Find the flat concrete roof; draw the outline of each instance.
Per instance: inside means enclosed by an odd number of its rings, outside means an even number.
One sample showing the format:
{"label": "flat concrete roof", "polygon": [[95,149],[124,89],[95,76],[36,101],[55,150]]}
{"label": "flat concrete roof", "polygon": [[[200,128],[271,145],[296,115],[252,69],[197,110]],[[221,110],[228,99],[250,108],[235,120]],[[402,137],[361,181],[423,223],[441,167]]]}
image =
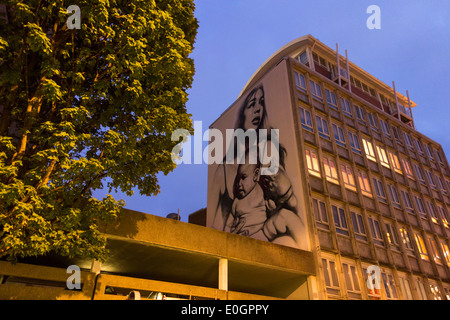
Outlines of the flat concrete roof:
{"label": "flat concrete roof", "polygon": [[[287,297],[306,281],[307,276],[314,275],[315,271],[313,254],[310,252],[279,245],[184,222],[124,209],[117,223],[103,226],[101,231],[107,236],[107,248],[110,254],[106,262],[101,264],[101,272],[125,276],[218,288],[219,259],[228,259],[228,290],[283,298]],[[70,264],[77,264],[81,268],[90,269],[92,261],[87,259],[72,259],[47,257],[47,262],[25,261],[29,263],[37,263],[67,268]]]}

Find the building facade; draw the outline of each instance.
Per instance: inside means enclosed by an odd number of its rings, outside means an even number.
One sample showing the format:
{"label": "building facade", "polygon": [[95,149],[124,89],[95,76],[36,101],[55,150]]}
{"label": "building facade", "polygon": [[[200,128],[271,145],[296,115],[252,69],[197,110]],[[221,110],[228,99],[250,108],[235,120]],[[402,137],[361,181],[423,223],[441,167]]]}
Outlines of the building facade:
{"label": "building facade", "polygon": [[[236,191],[244,171],[255,172],[255,167],[245,169],[235,164],[210,164],[208,172],[208,193],[207,226],[312,252],[316,271],[310,282],[310,299],[399,299],[450,300],[450,176],[449,165],[441,145],[416,130],[412,110],[416,105],[409,97],[396,92],[395,83],[389,86],[354,64],[336,50],[330,48],[308,34],[288,44],[271,56],[255,73],[245,86],[236,102],[210,126],[224,133],[229,129],[278,129],[280,150],[280,171],[274,176],[255,175],[256,191],[261,186],[262,192],[251,191],[247,197]],[[221,151],[226,154],[233,148],[228,145]],[[267,208],[261,210],[261,195]],[[247,109],[254,113],[250,116],[245,113]]]}

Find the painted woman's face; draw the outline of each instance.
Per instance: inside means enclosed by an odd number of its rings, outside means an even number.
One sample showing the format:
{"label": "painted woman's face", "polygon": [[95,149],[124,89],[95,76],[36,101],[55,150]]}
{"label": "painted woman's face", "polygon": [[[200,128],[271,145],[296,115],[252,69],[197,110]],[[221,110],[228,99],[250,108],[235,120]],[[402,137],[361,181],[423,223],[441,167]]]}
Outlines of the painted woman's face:
{"label": "painted woman's face", "polygon": [[247,105],[245,106],[244,113],[244,130],[254,129],[258,129],[261,123],[263,117],[264,107],[264,95],[262,90],[257,90],[250,98]]}

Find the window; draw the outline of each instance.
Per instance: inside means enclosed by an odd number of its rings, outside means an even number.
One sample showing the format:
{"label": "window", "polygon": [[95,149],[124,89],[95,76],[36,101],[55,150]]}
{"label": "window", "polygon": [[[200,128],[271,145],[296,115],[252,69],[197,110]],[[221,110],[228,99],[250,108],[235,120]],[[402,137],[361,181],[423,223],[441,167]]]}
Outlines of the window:
{"label": "window", "polygon": [[307,53],[308,52],[304,51],[297,56],[297,60],[301,63],[306,65],[307,63],[308,65],[308,58]]}
{"label": "window", "polygon": [[419,253],[422,260],[429,260],[428,254],[426,248],[425,243],[422,236],[420,234],[416,233],[414,233],[415,238]]}
{"label": "window", "polygon": [[349,139],[352,150],[356,153],[360,154],[361,152],[361,150],[358,138],[356,134],[351,132],[348,132]]}
{"label": "window", "polygon": [[361,289],[360,288],[359,280],[356,271],[356,266],[353,264],[345,262],[342,263],[342,264],[345,281],[347,289],[349,293],[349,298],[354,297],[358,297],[359,299],[361,295],[357,296],[352,295],[352,293],[356,293],[360,294]]}
{"label": "window", "polygon": [[319,135],[322,137],[329,139],[329,131],[328,124],[327,120],[326,120],[319,116],[316,116],[316,122],[318,130]]}
{"label": "window", "polygon": [[417,289],[418,289],[417,291],[420,298],[420,300],[428,300],[427,297],[424,282],[419,278],[416,279]]}
{"label": "window", "polygon": [[387,185],[388,191],[391,201],[392,205],[397,208],[401,208],[401,206],[397,190],[393,184],[389,183]]}
{"label": "window", "polygon": [[369,141],[363,138],[362,139],[363,145],[366,156],[368,159],[373,161],[376,162],[376,159],[372,143]]}
{"label": "window", "polygon": [[352,211],[351,213],[351,217],[354,231],[355,235],[355,238],[362,240],[367,241],[367,236],[363,221],[363,218],[361,214],[357,213],[356,213]]}
{"label": "window", "polygon": [[330,294],[337,295],[340,293],[338,276],[338,272],[337,270],[335,261],[331,259],[328,259],[322,258],[322,263],[325,281],[325,284],[327,288],[327,293]]}
{"label": "window", "polygon": [[439,223],[438,221],[438,217],[433,205],[430,201],[426,201],[427,207],[431,217],[432,221],[437,224]]}
{"label": "window", "polygon": [[412,294],[410,283],[406,275],[404,276],[399,276],[400,285],[401,291],[402,291],[404,300],[414,300]]}
{"label": "window", "polygon": [[341,127],[335,124],[332,124],[335,140],[338,145],[345,147],[345,140],[343,130]]}
{"label": "window", "polygon": [[414,138],[413,139],[415,143],[415,145],[417,149],[420,154],[424,155],[424,153],[421,142],[418,139]]}
{"label": "window", "polygon": [[380,293],[381,285],[381,279],[380,274],[379,274],[374,270],[372,270],[371,277],[371,279],[369,279],[369,272],[368,274],[369,269],[365,267],[362,268],[365,282],[367,285],[368,289],[368,293],[369,299],[377,299],[377,300],[381,298],[381,291]]}
{"label": "window", "polygon": [[382,272],[382,274],[383,282],[386,293],[387,298],[390,299],[398,299],[397,291],[396,288],[393,276],[392,275],[388,273]]}
{"label": "window", "polygon": [[356,191],[356,187],[352,169],[351,168],[349,165],[341,165],[341,172],[344,184],[344,186],[354,191]]}
{"label": "window", "polygon": [[302,127],[312,132],[313,130],[312,120],[311,113],[310,111],[303,108],[300,108],[300,115],[301,119]]}
{"label": "window", "polygon": [[306,85],[305,76],[302,74],[296,71],[295,70],[294,75],[297,89],[302,90],[300,91],[306,92]]}
{"label": "window", "polygon": [[373,178],[373,180],[375,191],[379,200],[383,202],[387,202],[386,199],[386,195],[383,186],[382,182],[376,178]]}
{"label": "window", "polygon": [[407,145],[408,147],[409,148],[413,150],[413,145],[411,141],[411,139],[409,135],[410,134],[404,133],[404,137]]}
{"label": "window", "polygon": [[306,150],[306,155],[307,165],[309,173],[320,178],[321,177],[319,165],[318,157],[316,152],[311,150]]}
{"label": "window", "polygon": [[403,174],[403,172],[402,172],[398,156],[394,153],[391,151],[389,151],[389,157],[393,168],[395,172],[400,173],[398,174]]}
{"label": "window", "polygon": [[394,137],[395,138],[397,143],[400,144],[402,144],[402,142],[400,138],[400,135],[398,131],[398,128],[394,126],[391,126]]}
{"label": "window", "polygon": [[346,221],[344,209],[336,206],[332,204],[332,209],[333,217],[337,233],[345,235],[349,235],[348,230],[347,222]]}
{"label": "window", "polygon": [[444,208],[442,206],[438,205],[438,210],[440,214],[442,222],[443,222],[443,225],[447,228],[449,228],[449,220],[447,219],[447,215]]}
{"label": "window", "polygon": [[317,99],[321,101],[322,101],[322,92],[321,87],[318,83],[313,80],[310,80],[310,86],[312,95]]}
{"label": "window", "polygon": [[355,112],[356,116],[359,121],[365,122],[364,112],[362,108],[357,105],[354,105]]}
{"label": "window", "polygon": [[430,146],[426,144],[425,147],[426,151],[428,156],[431,161],[434,161],[434,155],[433,157],[432,147],[430,147]]}
{"label": "window", "polygon": [[384,246],[384,243],[380,227],[379,222],[371,217],[368,218],[370,228],[374,243],[375,244],[379,245]]}
{"label": "window", "polygon": [[410,213],[414,213],[414,211],[410,197],[408,192],[401,190],[401,192],[404,203],[406,210],[410,212]]}
{"label": "window", "polygon": [[345,114],[351,117],[352,116],[351,105],[348,99],[346,99],[341,97],[340,99],[342,108],[344,113]]}
{"label": "window", "polygon": [[379,146],[376,146],[377,151],[380,161],[381,164],[385,167],[390,169],[389,161],[386,153],[385,149]]}
{"label": "window", "polygon": [[429,238],[430,245],[433,259],[437,264],[442,264],[442,260],[440,256],[439,250],[436,242],[435,239],[431,238]]}
{"label": "window", "polygon": [[358,178],[362,193],[367,196],[372,198],[372,194],[370,186],[369,180],[366,173],[362,171],[359,171],[358,174]]}
{"label": "window", "polygon": [[328,89],[325,89],[326,94],[326,98],[329,106],[334,109],[337,109],[337,103],[336,96],[334,92]]}
{"label": "window", "polygon": [[441,166],[445,166],[444,159],[444,157],[439,150],[438,152],[437,150],[436,154],[439,162]]}
{"label": "window", "polygon": [[370,124],[373,130],[378,131],[378,126],[376,120],[376,116],[373,114],[369,112],[367,112],[367,116]]}
{"label": "window", "polygon": [[315,199],[313,199],[313,204],[316,222],[317,226],[322,228],[325,229],[329,230],[329,225],[326,207],[325,203],[319,200]]}
{"label": "window", "polygon": [[427,219],[427,217],[425,209],[423,202],[421,198],[415,195],[416,196],[414,196],[417,207],[418,210],[421,217]]}
{"label": "window", "polygon": [[409,161],[403,158],[401,158],[402,163],[406,174],[409,178],[414,180],[414,176],[410,165]]}
{"label": "window", "polygon": [[444,183],[442,179],[438,174],[436,177],[436,179],[438,183],[439,188],[441,189],[441,193],[442,191],[445,195],[447,192],[447,191],[445,187]]}
{"label": "window", "polygon": [[386,230],[386,234],[388,241],[388,243],[392,246],[396,247],[397,251],[399,248],[399,243],[395,227],[390,223],[385,223]]}
{"label": "window", "polygon": [[440,242],[442,251],[444,256],[444,259],[449,267],[450,267],[450,253],[449,246],[444,242],[442,241]]}
{"label": "window", "polygon": [[334,160],[324,157],[323,160],[325,174],[327,178],[327,180],[334,183],[339,184],[337,169]]}
{"label": "window", "polygon": [[429,185],[434,189],[437,189],[436,186],[435,182],[433,178],[433,175],[429,170],[425,169],[425,174],[426,174]]}
{"label": "window", "polygon": [[422,182],[420,183],[425,184],[425,179],[421,168],[416,164],[414,164],[414,166],[419,182]]}
{"label": "window", "polygon": [[435,300],[440,300],[442,299],[441,294],[439,287],[435,281],[429,280],[429,285],[432,297]]}
{"label": "window", "polygon": [[388,124],[387,123],[387,122],[381,119],[380,120],[380,124],[383,132],[385,136],[389,137],[390,138],[391,136]]}
{"label": "window", "polygon": [[402,242],[405,248],[410,250],[414,250],[410,235],[407,229],[403,227],[402,226],[399,230],[401,236]]}

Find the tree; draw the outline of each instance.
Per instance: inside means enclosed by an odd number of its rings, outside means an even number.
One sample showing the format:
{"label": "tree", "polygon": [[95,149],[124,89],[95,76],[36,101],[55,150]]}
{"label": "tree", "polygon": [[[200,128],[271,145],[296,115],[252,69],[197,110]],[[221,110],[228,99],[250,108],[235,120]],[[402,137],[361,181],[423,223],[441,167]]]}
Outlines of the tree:
{"label": "tree", "polygon": [[[101,200],[95,199],[91,193],[96,189],[104,187],[131,195],[136,187],[142,195],[155,195],[159,193],[157,173],[168,174],[176,167],[171,158],[171,150],[178,142],[171,141],[171,132],[179,127],[193,131],[191,117],[186,111],[187,91],[192,85],[194,70],[193,60],[189,56],[192,51],[198,27],[193,0],[79,0],[69,3],[62,0],[4,0],[8,13],[7,19],[0,20],[0,257],[14,261],[22,257],[43,255],[52,252],[66,256],[80,256],[104,260],[106,256],[105,239],[99,229],[99,223],[115,219],[124,205],[123,200],[115,200],[111,195]],[[81,28],[68,29],[71,12],[67,13],[67,7],[74,3],[80,8]]]}

